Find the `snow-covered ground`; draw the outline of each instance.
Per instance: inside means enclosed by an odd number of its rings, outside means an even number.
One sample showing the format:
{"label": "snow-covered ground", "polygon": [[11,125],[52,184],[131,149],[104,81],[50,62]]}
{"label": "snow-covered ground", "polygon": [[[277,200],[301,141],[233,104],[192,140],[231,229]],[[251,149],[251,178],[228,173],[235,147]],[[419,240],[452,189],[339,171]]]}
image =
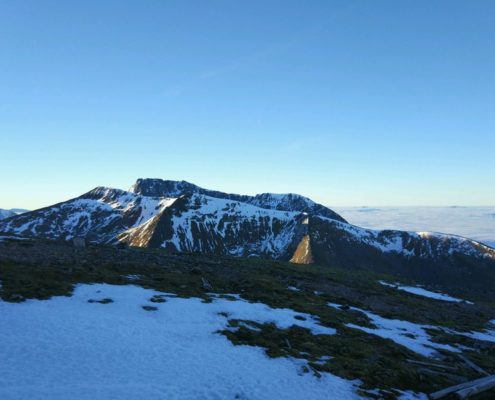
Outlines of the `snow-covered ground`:
{"label": "snow-covered ground", "polygon": [[[261,348],[249,346],[235,346],[223,335],[215,333],[227,327],[227,318],[219,313],[227,313],[229,318],[244,319],[262,322],[272,321],[282,328],[295,324],[309,328],[316,334],[334,334],[335,330],[320,325],[312,316],[285,309],[273,309],[261,303],[252,304],[242,300],[232,301],[219,298],[207,304],[198,299],[184,299],[168,296],[165,303],[150,303],[149,299],[158,292],[134,286],[99,285],[79,285],[72,297],[56,297],[46,301],[32,300],[17,304],[0,302],[0,396],[2,400],[129,399],[321,399],[328,399],[329,393],[336,399],[358,399],[356,383],[325,373],[319,379],[310,373],[301,372],[305,361],[285,358],[270,359]],[[99,300],[110,297],[114,302],[108,304],[88,303],[89,299]],[[157,306],[157,311],[145,311],[142,305]],[[306,320],[294,319],[298,315],[304,316]]]}
{"label": "snow-covered ground", "polygon": [[493,207],[336,207],[332,208],[352,224],[373,229],[392,229],[414,231],[432,231],[459,235],[479,241],[495,248],[495,206]]}
{"label": "snow-covered ground", "polygon": [[414,294],[420,296],[434,299],[439,300],[451,302],[465,302],[470,304],[474,303],[459,298],[453,297],[447,294],[435,292],[430,291],[420,287],[413,286],[409,286],[401,285],[397,283],[390,283],[383,281],[379,281],[380,284],[391,287]]}
{"label": "snow-covered ground", "polygon": [[[224,298],[212,294],[213,302],[205,302],[197,298],[185,299],[132,285],[83,284],[78,286],[71,297],[55,297],[49,300],[31,300],[21,303],[0,302],[0,400],[53,400],[166,399],[227,399],[256,400],[280,398],[291,399],[328,399],[329,393],[336,399],[361,399],[357,392],[359,381],[349,381],[325,372],[319,377],[305,371],[306,361],[292,358],[269,358],[262,348],[251,346],[235,346],[219,331],[230,328],[227,320],[234,319],[263,323],[272,322],[282,329],[295,325],[309,329],[314,335],[335,335],[337,330],[320,324],[317,317],[287,309],[274,309],[262,303],[250,303],[235,295]],[[495,342],[495,320],[482,332],[458,332],[444,327],[418,324],[403,320],[386,318],[366,310],[350,307],[367,315],[375,328],[351,324],[346,326],[391,340],[425,357],[436,357],[438,348],[458,352],[462,347],[434,342],[427,332],[428,328]],[[426,395],[402,392],[401,400],[426,399]],[[151,302],[156,295],[165,300],[161,303]],[[322,357],[321,361],[332,360],[332,353]],[[107,304],[97,303],[103,299],[113,299]],[[341,309],[341,304],[327,303],[332,307]],[[143,306],[157,307],[152,311],[144,310]],[[258,329],[247,322],[244,326],[254,330]]]}

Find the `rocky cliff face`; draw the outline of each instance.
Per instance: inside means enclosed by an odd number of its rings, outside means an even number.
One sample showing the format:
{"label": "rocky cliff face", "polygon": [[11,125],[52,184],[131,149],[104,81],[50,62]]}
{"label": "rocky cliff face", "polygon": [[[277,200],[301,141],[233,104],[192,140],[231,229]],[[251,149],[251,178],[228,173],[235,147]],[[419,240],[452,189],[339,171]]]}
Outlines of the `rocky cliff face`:
{"label": "rocky cliff face", "polygon": [[257,256],[279,258],[284,258],[292,243],[296,227],[303,216],[299,213],[293,212],[268,210],[237,201],[226,199],[221,199],[198,194],[182,195],[169,207],[152,219],[149,223],[127,231],[117,238],[134,246],[161,247],[174,252],[196,252],[208,254],[225,254],[237,256]]}

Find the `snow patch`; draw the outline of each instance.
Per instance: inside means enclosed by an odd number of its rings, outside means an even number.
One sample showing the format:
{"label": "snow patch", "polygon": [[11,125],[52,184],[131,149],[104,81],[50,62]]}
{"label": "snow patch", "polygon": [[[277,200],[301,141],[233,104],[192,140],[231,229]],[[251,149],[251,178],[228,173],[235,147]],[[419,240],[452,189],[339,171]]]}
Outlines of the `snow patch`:
{"label": "snow patch", "polygon": [[398,283],[388,283],[384,281],[380,280],[379,283],[385,286],[393,287],[393,288],[404,291],[420,296],[449,302],[464,302],[468,304],[474,304],[472,302],[441,293],[433,292],[420,287],[409,286],[401,285]]}

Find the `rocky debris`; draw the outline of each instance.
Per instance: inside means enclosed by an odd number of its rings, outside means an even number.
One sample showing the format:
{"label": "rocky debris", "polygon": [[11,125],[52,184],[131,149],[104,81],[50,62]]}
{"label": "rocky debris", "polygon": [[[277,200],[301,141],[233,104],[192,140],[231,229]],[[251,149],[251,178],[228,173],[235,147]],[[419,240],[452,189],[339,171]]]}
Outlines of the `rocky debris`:
{"label": "rocky debris", "polygon": [[149,299],[150,302],[157,303],[162,303],[166,302],[166,299],[164,295],[155,295]]}
{"label": "rocky debris", "polygon": [[142,308],[146,311],[157,311],[158,309],[158,307],[146,305],[142,306]]}
{"label": "rocky debris", "polygon": [[459,399],[465,399],[475,395],[489,390],[495,386],[495,375],[488,376],[467,382],[464,382],[460,384],[446,388],[430,394],[429,398],[435,400],[444,398],[453,394]]}
{"label": "rocky debris", "polygon": [[100,300],[90,299],[89,298],[88,303],[93,303],[106,304],[113,303],[113,300],[109,298],[105,298]]}
{"label": "rocky debris", "polygon": [[298,264],[314,264],[314,259],[312,254],[311,245],[311,241],[309,235],[305,235],[299,243],[290,261],[290,262]]}
{"label": "rocky debris", "polygon": [[213,287],[206,278],[202,277],[201,280],[203,289],[207,291],[213,291]]}
{"label": "rocky debris", "polygon": [[25,299],[22,295],[18,294],[11,294],[6,300],[10,302],[21,302],[25,301]]}

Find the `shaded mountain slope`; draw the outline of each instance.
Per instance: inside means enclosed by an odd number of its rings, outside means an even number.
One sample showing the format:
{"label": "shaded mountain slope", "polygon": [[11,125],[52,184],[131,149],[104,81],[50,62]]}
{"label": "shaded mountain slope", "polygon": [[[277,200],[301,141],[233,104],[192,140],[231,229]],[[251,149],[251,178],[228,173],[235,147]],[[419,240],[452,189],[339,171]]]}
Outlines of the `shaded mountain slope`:
{"label": "shaded mountain slope", "polygon": [[485,245],[469,239],[453,235],[423,232],[390,231],[392,230],[374,231],[317,217],[309,219],[308,230],[308,243],[314,262],[323,265],[332,265],[348,268],[356,268],[398,274],[427,284],[447,283],[451,286],[459,288],[466,286],[485,288],[495,286],[495,250]]}

